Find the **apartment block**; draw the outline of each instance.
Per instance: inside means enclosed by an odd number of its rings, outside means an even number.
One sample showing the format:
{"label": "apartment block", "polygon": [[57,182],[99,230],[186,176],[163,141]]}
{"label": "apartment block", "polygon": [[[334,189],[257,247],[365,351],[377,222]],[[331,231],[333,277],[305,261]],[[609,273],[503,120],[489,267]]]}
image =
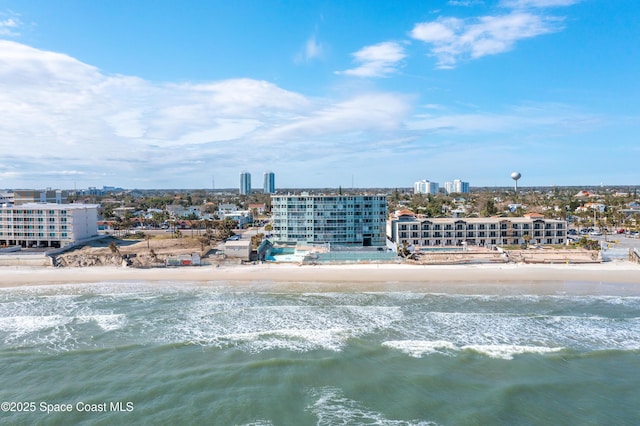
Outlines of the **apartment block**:
{"label": "apartment block", "polygon": [[273,238],[277,241],[287,242],[326,243],[356,246],[382,246],[386,245],[385,230],[387,211],[387,201],[385,195],[309,195],[305,193],[298,195],[272,195]]}
{"label": "apartment block", "polygon": [[543,245],[558,244],[564,244],[566,240],[567,229],[566,222],[562,220],[546,219],[537,215],[522,217],[498,218],[494,217],[484,218],[422,218],[407,210],[403,210],[390,217],[387,226],[387,235],[394,243],[412,245],[418,248],[424,247],[461,246],[465,244],[478,246],[509,245],[522,245],[527,239],[531,243]]}
{"label": "apartment block", "polygon": [[0,205],[0,247],[19,245],[23,247],[65,247],[77,241],[97,235],[97,217],[98,205],[78,204],[32,203],[28,203],[20,205]]}
{"label": "apartment block", "polygon": [[470,192],[470,187],[469,182],[462,181],[457,179],[452,182],[445,182],[445,192],[448,194],[454,193],[458,193],[462,194]]}
{"label": "apartment block", "polygon": [[429,194],[434,195],[439,192],[439,184],[436,182],[431,182],[427,180],[422,180],[414,183],[414,194]]}

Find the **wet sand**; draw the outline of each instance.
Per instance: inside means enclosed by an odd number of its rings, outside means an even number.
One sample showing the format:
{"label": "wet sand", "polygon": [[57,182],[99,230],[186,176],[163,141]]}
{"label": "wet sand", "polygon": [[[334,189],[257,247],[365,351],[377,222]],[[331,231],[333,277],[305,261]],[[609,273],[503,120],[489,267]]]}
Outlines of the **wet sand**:
{"label": "wet sand", "polygon": [[59,268],[0,267],[0,287],[111,282],[160,282],[208,284],[212,285],[261,287],[270,288],[277,287],[290,288],[300,283],[304,289],[322,286],[331,289],[368,290],[395,288],[401,290],[421,289],[427,286],[437,289],[441,285],[449,287],[453,284],[548,283],[612,283],[637,284],[640,289],[640,265],[629,262],[611,262],[600,264],[538,265],[516,264],[466,265],[427,265],[371,264],[302,266],[275,264],[267,264],[217,267],[213,266],[141,269],[117,267]]}

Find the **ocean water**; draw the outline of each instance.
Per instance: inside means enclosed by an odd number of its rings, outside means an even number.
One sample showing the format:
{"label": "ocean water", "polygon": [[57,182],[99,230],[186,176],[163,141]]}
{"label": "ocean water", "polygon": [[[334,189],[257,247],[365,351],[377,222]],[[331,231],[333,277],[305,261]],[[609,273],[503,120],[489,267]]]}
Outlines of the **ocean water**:
{"label": "ocean water", "polygon": [[640,425],[640,284],[630,285],[569,283],[540,289],[523,285],[467,286],[453,285],[446,292],[408,291],[304,291],[305,284],[285,289],[256,285],[247,289],[216,284],[107,282],[95,284],[8,288],[0,290],[0,424],[100,424],[336,425]]}

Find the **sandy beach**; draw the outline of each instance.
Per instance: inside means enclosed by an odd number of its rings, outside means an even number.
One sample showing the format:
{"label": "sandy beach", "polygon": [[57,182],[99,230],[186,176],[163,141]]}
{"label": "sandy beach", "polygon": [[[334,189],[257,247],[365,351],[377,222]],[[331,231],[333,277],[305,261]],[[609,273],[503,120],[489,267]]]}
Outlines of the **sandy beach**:
{"label": "sandy beach", "polygon": [[59,268],[0,267],[0,287],[111,282],[177,282],[201,284],[205,283],[230,286],[263,286],[269,288],[276,286],[292,287],[297,283],[304,284],[304,288],[320,286],[329,289],[371,290],[392,288],[402,290],[418,289],[428,285],[475,284],[523,283],[533,284],[554,283],[614,283],[637,284],[640,289],[640,265],[629,262],[613,262],[601,264],[537,265],[515,264],[469,265],[424,265],[374,264],[303,266],[275,264],[266,264],[218,267],[213,266],[141,269],[117,267]]}

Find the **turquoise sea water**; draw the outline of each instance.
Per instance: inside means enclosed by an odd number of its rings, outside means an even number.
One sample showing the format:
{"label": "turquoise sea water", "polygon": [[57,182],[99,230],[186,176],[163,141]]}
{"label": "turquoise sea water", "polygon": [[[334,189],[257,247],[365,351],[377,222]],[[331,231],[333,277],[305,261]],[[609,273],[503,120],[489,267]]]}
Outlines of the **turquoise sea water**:
{"label": "turquoise sea water", "polygon": [[640,425],[640,285],[588,285],[586,290],[577,283],[543,291],[520,285],[450,287],[451,291],[432,293],[416,291],[359,293],[291,290],[241,290],[223,284],[109,283],[0,289],[0,381],[0,424],[77,424],[370,425]]}

